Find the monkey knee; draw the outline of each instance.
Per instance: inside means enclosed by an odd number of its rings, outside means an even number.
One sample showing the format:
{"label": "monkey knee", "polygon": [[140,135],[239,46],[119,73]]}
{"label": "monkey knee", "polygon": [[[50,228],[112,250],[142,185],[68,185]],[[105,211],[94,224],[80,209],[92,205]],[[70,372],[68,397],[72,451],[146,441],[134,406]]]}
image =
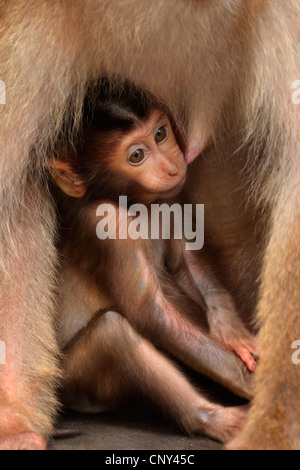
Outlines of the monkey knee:
{"label": "monkey knee", "polygon": [[126,329],[126,320],[118,313],[114,311],[108,311],[101,316],[100,321],[98,326],[100,329],[101,334],[106,343],[111,341],[115,342],[116,338],[119,338],[123,333],[124,329]]}
{"label": "monkey knee", "polygon": [[117,312],[112,310],[106,312],[102,315],[101,320],[102,326],[109,329],[109,328],[114,327],[112,328],[117,328],[124,318]]}
{"label": "monkey knee", "polygon": [[[123,346],[125,351],[127,350],[129,345],[139,345],[142,339],[136,331],[135,331],[126,318],[125,318],[120,314],[114,311],[107,311],[101,318],[101,331],[106,342],[110,342],[114,345],[114,349],[119,344],[119,351]],[[118,342],[117,344],[116,339]]]}

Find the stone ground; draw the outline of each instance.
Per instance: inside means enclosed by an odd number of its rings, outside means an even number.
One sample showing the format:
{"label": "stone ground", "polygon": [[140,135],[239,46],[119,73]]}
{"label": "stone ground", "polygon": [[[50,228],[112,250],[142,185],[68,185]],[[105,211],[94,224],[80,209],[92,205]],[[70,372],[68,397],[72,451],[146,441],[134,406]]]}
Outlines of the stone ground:
{"label": "stone ground", "polygon": [[[70,438],[54,439],[49,442],[48,450],[190,450],[221,450],[222,446],[219,442],[200,436],[191,438],[182,433],[153,406],[153,404],[141,398],[135,398],[113,411],[102,414],[92,415],[84,415],[69,411],[65,411],[60,418],[60,425],[76,427],[80,434]],[[207,391],[209,396],[226,405],[243,404],[243,402],[230,394],[226,391],[205,380],[204,385],[201,381],[201,388]]]}

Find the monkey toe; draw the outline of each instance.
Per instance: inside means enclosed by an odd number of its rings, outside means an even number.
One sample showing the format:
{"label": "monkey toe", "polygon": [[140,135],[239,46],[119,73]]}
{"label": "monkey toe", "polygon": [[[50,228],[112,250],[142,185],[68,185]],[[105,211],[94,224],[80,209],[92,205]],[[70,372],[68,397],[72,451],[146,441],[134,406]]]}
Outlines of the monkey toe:
{"label": "monkey toe", "polygon": [[245,424],[247,413],[249,408],[247,405],[242,406],[223,408],[217,409],[207,413],[208,420],[205,424],[205,433],[211,437],[225,444],[233,440],[238,433],[242,430]]}
{"label": "monkey toe", "polygon": [[32,432],[25,432],[19,434],[11,435],[0,439],[0,450],[46,450],[47,445],[45,439],[39,434]]}

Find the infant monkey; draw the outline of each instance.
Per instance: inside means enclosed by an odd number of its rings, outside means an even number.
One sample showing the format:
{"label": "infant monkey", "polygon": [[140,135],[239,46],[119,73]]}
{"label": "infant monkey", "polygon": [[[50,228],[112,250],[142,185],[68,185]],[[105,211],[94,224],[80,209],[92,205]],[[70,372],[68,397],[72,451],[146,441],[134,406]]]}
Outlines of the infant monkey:
{"label": "infant monkey", "polygon": [[[92,95],[85,105],[82,132],[73,146],[61,143],[57,157],[49,161],[51,175],[62,192],[56,194],[61,227],[62,276],[61,303],[59,313],[60,325],[58,335],[64,354],[62,366],[66,373],[64,384],[64,396],[69,405],[81,411],[97,411],[114,407],[127,394],[137,389],[153,398],[165,408],[180,426],[190,433],[201,432],[222,441],[230,439],[243,423],[245,407],[224,408],[206,400],[189,382],[170,359],[164,356],[156,347],[164,350],[195,370],[219,382],[241,396],[251,398],[251,375],[237,356],[241,358],[252,373],[255,369],[252,338],[239,319],[229,294],[218,284],[206,262],[199,264],[185,248],[185,240],[151,240],[113,239],[99,240],[96,236],[96,209],[99,203],[113,203],[116,210],[118,224],[124,219],[117,204],[120,195],[126,195],[130,201],[149,205],[153,202],[177,196],[185,183],[187,167],[177,130],[164,107],[151,95],[126,82],[116,88],[110,87],[103,81],[98,97]],[[202,320],[203,296],[207,307],[208,332]],[[171,266],[171,271],[167,272],[166,265]]]}

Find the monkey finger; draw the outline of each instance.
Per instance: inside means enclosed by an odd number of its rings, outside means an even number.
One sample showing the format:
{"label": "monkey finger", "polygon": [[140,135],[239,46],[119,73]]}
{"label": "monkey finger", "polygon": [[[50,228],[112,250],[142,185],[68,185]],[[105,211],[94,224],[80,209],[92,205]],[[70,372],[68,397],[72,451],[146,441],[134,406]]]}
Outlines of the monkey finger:
{"label": "monkey finger", "polygon": [[259,356],[259,355],[255,346],[254,342],[246,340],[241,340],[242,344],[247,348],[254,357],[258,358]]}
{"label": "monkey finger", "polygon": [[243,330],[237,328],[233,330],[232,328],[227,328],[226,330],[221,331],[219,335],[215,336],[220,338],[221,342],[223,342],[228,349],[235,350],[239,347],[243,347],[247,349],[253,356],[258,356],[257,351],[255,345],[255,339],[253,335],[243,328]]}
{"label": "monkey finger", "polygon": [[235,328],[233,331],[232,328],[229,330],[227,336],[225,332],[225,343],[226,342],[230,345],[240,344],[247,348],[250,352],[252,355],[256,355],[257,357],[256,342],[255,337],[247,330],[243,327],[244,328]]}
{"label": "monkey finger", "polygon": [[257,365],[255,360],[248,348],[246,348],[242,346],[238,346],[234,348],[234,350],[236,353],[246,365],[250,372],[255,372]]}
{"label": "monkey finger", "polygon": [[234,351],[246,365],[250,372],[254,372],[257,366],[256,361],[252,354],[252,350],[255,356],[255,349],[252,342],[245,340],[246,339],[241,340],[240,336],[232,335],[228,334],[220,338],[216,338],[223,346],[229,350]]}

